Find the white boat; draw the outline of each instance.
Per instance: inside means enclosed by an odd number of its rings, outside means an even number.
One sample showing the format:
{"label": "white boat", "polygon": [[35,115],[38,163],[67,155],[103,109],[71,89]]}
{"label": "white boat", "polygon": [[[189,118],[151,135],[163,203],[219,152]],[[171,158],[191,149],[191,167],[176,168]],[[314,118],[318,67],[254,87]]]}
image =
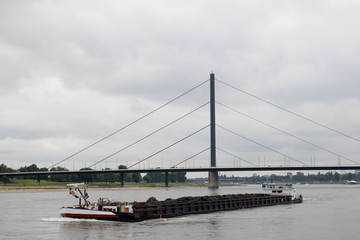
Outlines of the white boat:
{"label": "white boat", "polygon": [[69,189],[69,194],[79,199],[79,204],[71,207],[62,207],[60,210],[60,214],[62,217],[79,218],[87,218],[107,220],[118,220],[122,218],[126,220],[133,212],[133,207],[131,203],[125,202],[117,202],[115,203],[106,198],[99,198],[98,203],[92,203],[87,200],[89,196],[87,195],[86,187],[84,183],[78,183],[76,184],[67,184],[67,188]]}
{"label": "white boat", "polygon": [[347,180],[346,179],[345,184],[356,184],[358,183],[354,180]]}
{"label": "white boat", "polygon": [[287,196],[291,195],[291,200],[293,201],[297,201],[298,199],[301,203],[302,201],[302,195],[297,192],[295,188],[293,188],[291,183],[264,183],[262,186],[264,193],[269,194],[275,196]]}

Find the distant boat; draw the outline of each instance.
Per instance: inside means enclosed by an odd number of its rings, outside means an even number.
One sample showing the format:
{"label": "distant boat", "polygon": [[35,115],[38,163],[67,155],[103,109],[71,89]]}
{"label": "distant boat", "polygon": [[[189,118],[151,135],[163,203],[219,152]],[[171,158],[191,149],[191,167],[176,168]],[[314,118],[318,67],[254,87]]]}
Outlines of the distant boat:
{"label": "distant boat", "polygon": [[297,192],[295,188],[293,188],[291,183],[263,183],[262,186],[264,193],[269,194],[273,196],[291,196],[291,200],[294,201],[298,201],[302,202],[302,195],[301,195]]}
{"label": "distant boat", "polygon": [[354,180],[347,180],[346,179],[345,184],[356,184],[358,183]]}

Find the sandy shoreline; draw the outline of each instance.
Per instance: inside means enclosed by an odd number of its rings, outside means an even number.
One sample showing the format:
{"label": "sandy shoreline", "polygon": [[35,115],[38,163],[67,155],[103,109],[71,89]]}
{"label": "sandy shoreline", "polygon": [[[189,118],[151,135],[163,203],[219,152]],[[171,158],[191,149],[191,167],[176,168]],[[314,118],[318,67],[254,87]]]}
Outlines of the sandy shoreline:
{"label": "sandy shoreline", "polygon": [[[0,194],[3,193],[19,193],[40,192],[59,192],[66,191],[68,190],[64,187],[50,186],[36,187],[38,186],[32,187],[14,187],[0,186]],[[150,187],[126,187],[122,188],[118,187],[110,188],[93,188],[89,187],[88,189],[92,191],[116,191],[133,190],[137,190],[146,189]]]}
{"label": "sandy shoreline", "polygon": [[[66,187],[58,186],[0,186],[0,194],[3,193],[22,193],[41,192],[58,192],[67,191]],[[86,188],[92,191],[118,191],[131,190],[154,189],[161,189],[166,187],[128,187],[124,186],[126,187],[106,187],[102,188],[98,187],[88,187]],[[200,186],[177,186],[173,187],[170,188],[173,188],[194,187],[202,187]]]}

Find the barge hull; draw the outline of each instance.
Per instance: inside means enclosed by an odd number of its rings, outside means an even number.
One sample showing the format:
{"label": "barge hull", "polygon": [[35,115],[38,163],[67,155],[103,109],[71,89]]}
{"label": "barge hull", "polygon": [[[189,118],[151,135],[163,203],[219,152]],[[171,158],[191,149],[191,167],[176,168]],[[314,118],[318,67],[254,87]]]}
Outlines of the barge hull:
{"label": "barge hull", "polygon": [[[62,211],[61,216],[67,217],[105,220],[129,222],[137,222],[149,219],[164,218],[168,218],[192,214],[202,214],[220,211],[226,211],[258,207],[279,205],[283,204],[302,203],[302,197],[293,200],[291,196],[275,196],[267,194],[231,194],[229,195],[193,197],[185,197],[177,199],[168,199],[164,201],[158,201],[154,198],[150,198],[147,202],[133,202],[133,212],[129,213],[115,212],[98,211],[82,209],[71,210],[71,208],[63,208]],[[70,214],[72,210],[74,214]],[[118,203],[114,202],[115,206]]]}

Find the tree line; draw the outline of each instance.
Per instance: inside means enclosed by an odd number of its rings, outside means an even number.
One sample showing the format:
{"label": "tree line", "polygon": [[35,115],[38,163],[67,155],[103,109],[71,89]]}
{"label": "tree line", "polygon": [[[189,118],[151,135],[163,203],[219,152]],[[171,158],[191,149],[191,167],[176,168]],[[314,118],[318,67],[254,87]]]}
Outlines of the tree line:
{"label": "tree line", "polygon": [[[220,179],[233,178],[240,182],[251,183],[276,182],[289,182],[312,183],[342,183],[346,181],[360,181],[360,172],[341,174],[335,171],[335,172],[330,171],[326,173],[308,174],[299,173],[295,175],[274,175],[276,174],[262,176],[242,177],[233,177],[235,176],[228,177],[225,175],[220,175]],[[123,175],[125,182],[133,182],[137,183],[141,182],[156,183],[165,181],[165,174],[161,172],[151,172],[142,177],[140,173],[127,173]],[[81,180],[85,182],[116,182],[121,181],[119,173],[105,173],[103,174],[81,174]],[[48,171],[48,168],[38,168],[36,164],[22,167],[16,170],[8,167],[4,164],[0,164],[0,173],[13,172],[33,172]],[[61,175],[41,176],[39,180],[48,180],[56,182],[78,182],[78,174],[70,174],[68,175]],[[173,172],[169,174],[169,182],[184,182],[187,180],[186,176],[186,172]],[[59,166],[50,169],[50,171],[68,171],[70,170]],[[37,176],[24,176],[20,179],[37,179]],[[127,167],[119,164],[118,169],[126,169]],[[2,181],[9,181],[9,177],[3,177]],[[79,170],[94,170],[90,168],[83,168]],[[106,170],[111,170],[107,168]]]}
{"label": "tree line", "polygon": [[[160,172],[154,173],[147,173],[143,178],[140,173],[127,173],[123,174],[123,180],[126,182],[136,182],[134,183],[145,182],[151,183],[164,182],[165,180],[165,174]],[[121,181],[121,174],[117,173],[104,173],[102,174],[81,174],[81,181],[90,183],[95,182],[117,182]],[[0,173],[15,172],[34,172],[49,171],[49,168],[38,168],[36,164],[33,164],[29,166],[20,167],[20,168],[16,170],[8,167],[4,164],[0,164]],[[60,175],[40,176],[40,180],[47,180],[57,182],[76,182],[79,180],[77,174],[69,174],[67,175]],[[175,183],[176,182],[186,182],[186,172],[175,172],[173,173],[169,173],[169,182]],[[69,169],[62,167],[58,166],[50,169],[50,171],[70,171]],[[23,176],[17,178],[24,179],[37,179],[37,176]],[[127,167],[123,165],[119,165],[117,169],[127,169]],[[8,177],[4,176],[2,181],[7,182],[10,180]],[[94,170],[89,168],[83,168],[79,171],[86,170]],[[105,170],[110,170],[112,169],[106,168]]]}
{"label": "tree line", "polygon": [[329,171],[330,172],[322,173],[318,172],[317,174],[305,174],[301,173],[294,175],[276,175],[274,174],[262,176],[258,176],[258,175],[250,177],[228,177],[225,175],[221,175],[219,179],[234,178],[240,182],[249,183],[253,183],[276,182],[293,182],[298,183],[296,182],[303,183],[342,183],[346,181],[360,181],[360,173],[356,172],[357,173],[347,173],[341,174],[337,172],[333,172]]}

